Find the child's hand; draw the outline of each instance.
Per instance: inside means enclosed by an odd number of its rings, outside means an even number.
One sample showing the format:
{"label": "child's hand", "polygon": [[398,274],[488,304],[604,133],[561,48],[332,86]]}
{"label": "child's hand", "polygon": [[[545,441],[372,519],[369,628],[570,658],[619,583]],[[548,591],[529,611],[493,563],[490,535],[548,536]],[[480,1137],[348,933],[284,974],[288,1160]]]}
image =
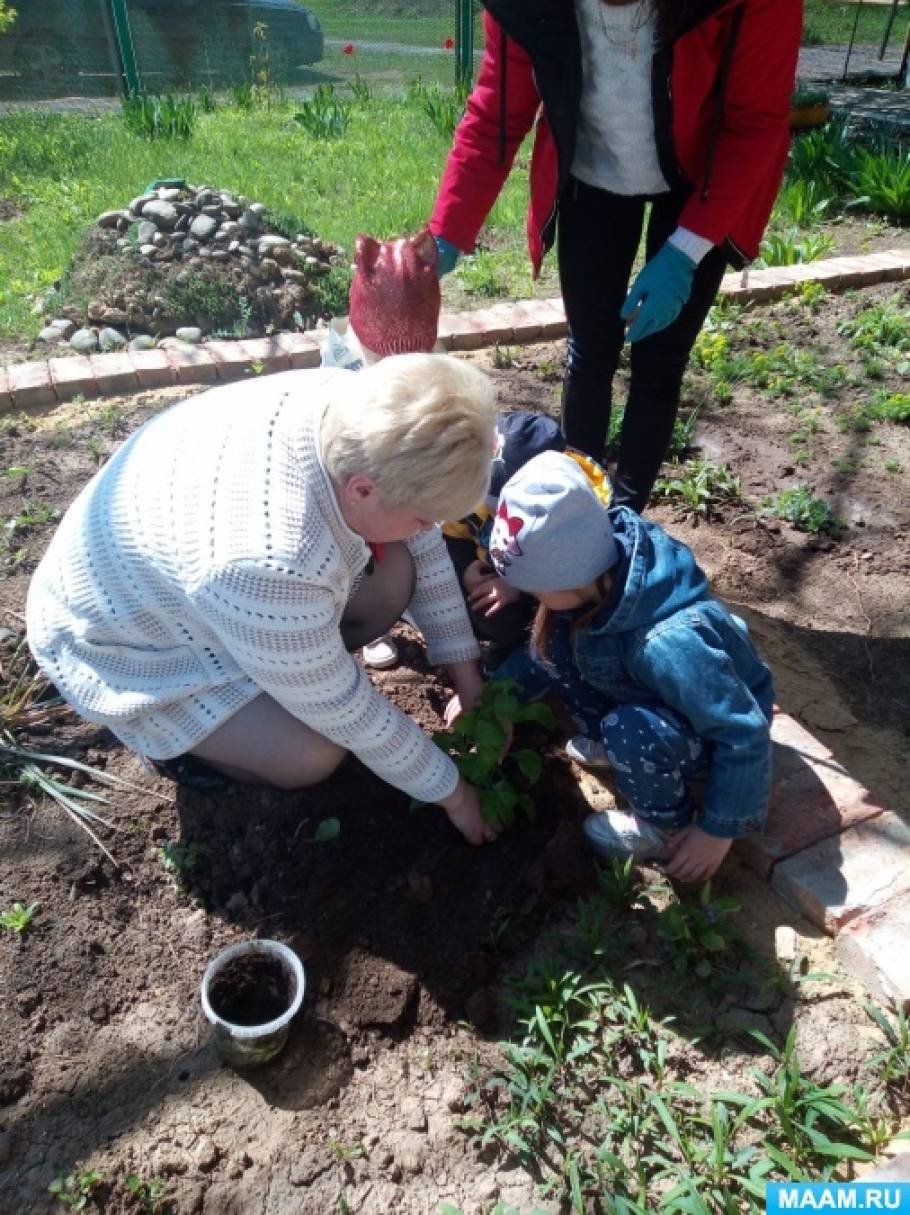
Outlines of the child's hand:
{"label": "child's hand", "polygon": [[462,582],[465,592],[470,595],[483,581],[495,573],[493,567],[478,559],[466,566],[462,574]]}
{"label": "child's hand", "polygon": [[492,616],[509,604],[515,602],[519,599],[521,592],[507,584],[496,574],[491,572],[488,576],[483,577],[469,596],[468,600],[470,607],[476,611],[482,611],[485,616]]}
{"label": "child's hand", "polygon": [[703,882],[714,874],[732,846],[732,839],[710,836],[693,822],[671,837],[669,859],[664,866],[666,873],[671,877],[683,882]]}
{"label": "child's hand", "polygon": [[476,845],[496,839],[497,831],[483,821],[478,795],[474,787],[461,778],[453,794],[441,803],[450,821],[471,845]]}

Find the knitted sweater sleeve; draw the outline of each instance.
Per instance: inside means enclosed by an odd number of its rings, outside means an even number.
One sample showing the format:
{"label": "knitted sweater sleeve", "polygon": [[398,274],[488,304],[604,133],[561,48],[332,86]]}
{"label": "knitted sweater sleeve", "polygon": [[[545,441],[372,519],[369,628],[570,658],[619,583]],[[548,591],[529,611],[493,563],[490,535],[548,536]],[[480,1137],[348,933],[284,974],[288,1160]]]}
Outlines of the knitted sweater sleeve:
{"label": "knitted sweater sleeve", "polygon": [[429,661],[435,664],[449,664],[478,658],[480,651],[471,627],[463,595],[440,528],[436,527],[413,538],[408,544],[416,568],[416,587],[409,610],[426,641]]}
{"label": "knitted sweater sleeve", "polygon": [[258,687],[308,726],[353,753],[378,776],[410,796],[425,802],[437,802],[453,793],[459,777],[453,763],[416,724],[375,689],[360,666],[345,649],[339,631],[339,605],[329,590],[305,581],[299,572],[250,559],[234,561],[211,571],[192,594],[195,606],[207,619],[241,669]]}

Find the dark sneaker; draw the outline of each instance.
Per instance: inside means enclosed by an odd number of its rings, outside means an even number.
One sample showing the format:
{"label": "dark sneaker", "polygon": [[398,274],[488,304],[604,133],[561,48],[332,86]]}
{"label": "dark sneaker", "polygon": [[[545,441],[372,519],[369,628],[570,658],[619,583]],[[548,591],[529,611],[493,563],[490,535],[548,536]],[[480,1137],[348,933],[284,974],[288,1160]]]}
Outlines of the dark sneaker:
{"label": "dark sneaker", "polygon": [[171,759],[157,760],[144,757],[143,762],[151,772],[170,780],[181,786],[201,792],[211,793],[225,790],[231,783],[229,778],[200,759],[190,754],[185,754]]}

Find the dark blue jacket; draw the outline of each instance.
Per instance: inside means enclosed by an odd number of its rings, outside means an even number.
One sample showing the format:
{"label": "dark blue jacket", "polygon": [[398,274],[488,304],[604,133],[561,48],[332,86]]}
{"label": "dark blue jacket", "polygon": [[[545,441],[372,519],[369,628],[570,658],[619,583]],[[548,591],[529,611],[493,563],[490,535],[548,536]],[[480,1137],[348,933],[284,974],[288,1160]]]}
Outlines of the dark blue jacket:
{"label": "dark blue jacket", "polygon": [[710,768],[700,826],[714,837],[738,837],[763,828],[769,790],[771,749],[769,732],[773,701],[772,675],[753,647],[746,625],[710,594],[707,578],[686,546],[627,508],[619,507],[608,512],[624,556],[616,570],[617,583],[608,601],[592,620],[575,631],[572,646],[583,679],[620,703],[665,704],[686,717],[699,737],[710,744]]}

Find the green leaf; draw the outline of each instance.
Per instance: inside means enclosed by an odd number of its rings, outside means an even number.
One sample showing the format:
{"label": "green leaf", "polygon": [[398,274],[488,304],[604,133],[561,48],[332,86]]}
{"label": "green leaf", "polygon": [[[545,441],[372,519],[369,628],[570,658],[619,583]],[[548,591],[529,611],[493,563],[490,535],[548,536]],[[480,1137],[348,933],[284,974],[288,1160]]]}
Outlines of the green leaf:
{"label": "green leaf", "polygon": [[317,827],[313,839],[317,843],[321,843],[328,842],[338,837],[341,831],[341,821],[337,818],[331,817],[321,821]]}
{"label": "green leaf", "polygon": [[713,906],[716,910],[726,912],[737,912],[741,910],[742,905],[740,900],[733,896],[721,896],[713,901]]}
{"label": "green leaf", "polygon": [[541,775],[543,766],[541,757],[538,753],[530,749],[522,749],[512,753],[511,757],[527,780],[533,784],[537,782]]}
{"label": "green leaf", "polygon": [[697,977],[704,979],[708,978],[712,972],[712,966],[709,960],[705,958],[701,958],[696,964],[694,971]]}
{"label": "green leaf", "polygon": [[514,722],[534,722],[546,728],[553,728],[556,723],[552,712],[545,704],[538,702],[521,705],[514,718]]}
{"label": "green leaf", "polygon": [[726,947],[726,940],[722,935],[713,930],[707,930],[698,932],[699,939],[703,947],[713,952],[718,952],[723,951]]}

